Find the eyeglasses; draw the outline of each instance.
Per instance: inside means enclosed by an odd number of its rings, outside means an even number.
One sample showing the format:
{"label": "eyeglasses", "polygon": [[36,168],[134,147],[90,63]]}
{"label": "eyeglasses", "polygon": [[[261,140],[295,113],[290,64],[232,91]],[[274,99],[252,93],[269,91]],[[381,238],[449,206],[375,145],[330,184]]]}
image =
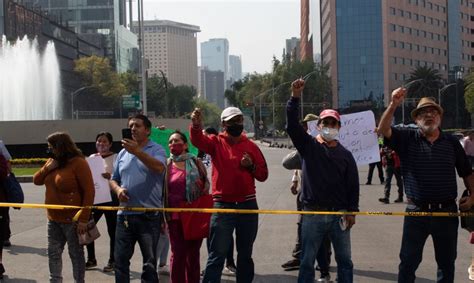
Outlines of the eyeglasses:
{"label": "eyeglasses", "polygon": [[426,108],[422,109],[418,111],[418,115],[423,116],[427,115],[428,114],[434,115],[435,116],[440,114],[438,110],[435,108]]}

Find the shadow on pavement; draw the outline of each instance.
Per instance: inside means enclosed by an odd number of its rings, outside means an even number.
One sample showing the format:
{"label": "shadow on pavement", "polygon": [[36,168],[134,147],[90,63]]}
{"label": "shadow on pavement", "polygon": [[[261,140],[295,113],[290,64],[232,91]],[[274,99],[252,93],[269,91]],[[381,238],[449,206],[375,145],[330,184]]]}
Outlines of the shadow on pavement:
{"label": "shadow on pavement", "polygon": [[[364,270],[354,269],[354,275],[356,275],[362,277],[372,278],[374,279],[393,282],[397,282],[398,278],[398,274],[397,273],[393,273],[381,271]],[[437,282],[432,280],[424,278],[418,278],[417,276],[416,281],[418,283],[426,283]]]}
{"label": "shadow on pavement", "polygon": [[26,246],[18,245],[13,245],[9,247],[4,247],[4,251],[5,251],[9,254],[13,255],[24,254],[35,254],[46,257],[47,255],[47,249],[45,248],[38,248]]}
{"label": "shadow on pavement", "polygon": [[287,275],[277,274],[273,275],[269,274],[267,275],[263,275],[255,274],[255,276],[253,282],[258,283],[266,283],[270,282],[275,283],[281,283],[296,282],[297,278],[297,276],[293,275]]}
{"label": "shadow on pavement", "polygon": [[9,278],[8,275],[4,275],[3,279],[0,280],[0,282],[8,282],[29,283],[35,283],[39,281],[29,279],[15,278]]}

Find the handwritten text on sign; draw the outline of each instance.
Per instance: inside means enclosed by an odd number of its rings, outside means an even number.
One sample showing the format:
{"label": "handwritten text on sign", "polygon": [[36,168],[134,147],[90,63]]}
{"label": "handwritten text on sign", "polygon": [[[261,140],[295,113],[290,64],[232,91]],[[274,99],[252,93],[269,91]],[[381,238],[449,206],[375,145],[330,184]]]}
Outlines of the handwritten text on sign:
{"label": "handwritten text on sign", "polygon": [[[346,114],[341,116],[341,127],[339,133],[339,140],[343,146],[351,152],[357,164],[362,165],[380,161],[380,157],[377,136],[375,132],[375,119],[372,111],[357,112],[359,113]],[[308,122],[309,133],[314,136],[318,135],[317,126],[317,121]]]}

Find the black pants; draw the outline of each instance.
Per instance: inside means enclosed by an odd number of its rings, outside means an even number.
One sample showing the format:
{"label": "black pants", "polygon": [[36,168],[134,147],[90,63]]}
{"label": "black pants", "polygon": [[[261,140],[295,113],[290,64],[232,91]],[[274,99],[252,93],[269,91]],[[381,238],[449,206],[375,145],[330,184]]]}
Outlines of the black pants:
{"label": "black pants", "polygon": [[[117,211],[113,210],[93,210],[91,214],[92,218],[96,224],[104,214],[105,216],[107,227],[108,234],[110,239],[110,245],[109,262],[114,262],[115,233],[117,220]],[[88,260],[96,260],[95,253],[95,245],[93,241],[92,243],[87,245]],[[108,204],[100,204],[104,206],[107,206],[114,203],[110,203]]]}
{"label": "black pants", "polygon": [[369,170],[367,179],[367,183],[370,184],[372,180],[373,172],[375,168],[376,165],[378,170],[378,175],[381,183],[385,182],[384,181],[384,178],[382,164],[381,162],[377,162],[375,163],[370,163],[369,166]]}

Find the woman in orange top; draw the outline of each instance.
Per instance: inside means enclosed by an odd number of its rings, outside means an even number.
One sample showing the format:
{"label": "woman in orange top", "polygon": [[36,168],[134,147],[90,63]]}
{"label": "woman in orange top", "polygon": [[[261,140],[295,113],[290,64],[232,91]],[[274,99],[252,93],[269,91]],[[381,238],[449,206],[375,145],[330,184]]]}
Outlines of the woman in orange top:
{"label": "woman in orange top", "polygon": [[[46,185],[45,200],[45,204],[83,206],[91,206],[93,203],[95,190],[91,172],[88,165],[81,152],[76,146],[69,135],[63,132],[57,132],[47,136],[48,145],[47,154],[50,157],[46,163],[33,177],[34,185]],[[87,230],[87,225],[90,215],[90,210],[84,209],[79,218],[77,223],[72,220],[74,216],[79,210],[56,210],[48,209],[48,255],[50,274],[50,282],[62,282],[62,254],[64,247],[67,241],[69,254],[72,263],[74,282],[84,282],[85,272],[85,263],[83,247],[79,243],[77,233],[84,234]]]}

